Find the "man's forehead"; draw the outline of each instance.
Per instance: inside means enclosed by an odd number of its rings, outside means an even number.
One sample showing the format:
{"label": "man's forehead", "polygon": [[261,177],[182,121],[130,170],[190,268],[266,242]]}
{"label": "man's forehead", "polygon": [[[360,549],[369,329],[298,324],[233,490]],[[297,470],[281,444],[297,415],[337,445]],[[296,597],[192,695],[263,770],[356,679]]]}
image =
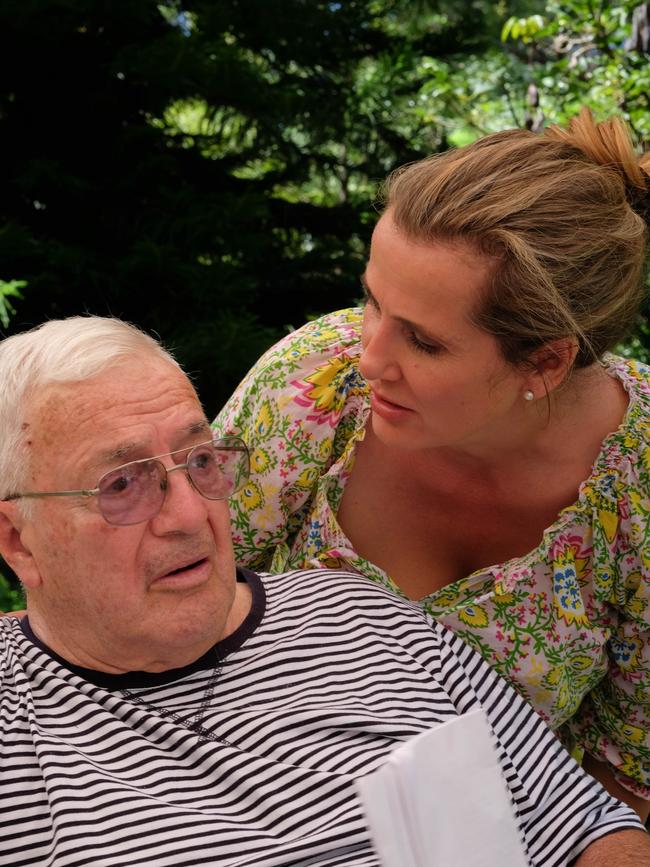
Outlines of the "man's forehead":
{"label": "man's forehead", "polygon": [[170,443],[169,450],[182,447],[190,440],[199,436],[210,437],[209,425],[190,380],[176,367],[164,362],[152,365],[147,364],[129,369],[113,368],[93,378],[76,383],[49,383],[33,401],[22,429],[37,434],[34,446],[51,446],[61,450],[83,453],[83,463],[100,464],[126,456],[145,457],[151,448],[157,448],[161,438]]}
{"label": "man's forehead", "polygon": [[171,386],[180,389],[186,389],[194,394],[194,388],[189,378],[179,367],[169,360],[148,355],[134,355],[117,359],[101,370],[82,378],[69,380],[45,379],[30,393],[36,403],[50,402],[65,394],[84,392],[84,401],[100,402],[107,396],[112,397],[113,393],[121,394],[126,400],[134,390],[143,394],[156,393],[160,388],[167,389]]}

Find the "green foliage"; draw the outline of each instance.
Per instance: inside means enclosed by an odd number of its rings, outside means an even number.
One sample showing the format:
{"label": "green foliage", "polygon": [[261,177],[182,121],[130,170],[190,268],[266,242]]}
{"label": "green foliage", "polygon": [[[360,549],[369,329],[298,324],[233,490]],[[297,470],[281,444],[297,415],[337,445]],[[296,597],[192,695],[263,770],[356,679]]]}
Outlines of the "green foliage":
{"label": "green foliage", "polygon": [[630,338],[615,349],[615,353],[650,364],[650,323],[647,316],[640,316],[635,333]]}
{"label": "green foliage", "polygon": [[[5,0],[0,9],[0,127],[7,170],[0,178],[0,252],[4,273],[23,277],[0,285],[0,320],[11,332],[51,317],[87,312],[122,316],[160,334],[198,376],[199,389],[209,412],[215,412],[257,354],[292,325],[299,325],[308,315],[345,306],[355,299],[375,211],[378,183],[393,167],[499,128],[567,118],[584,101],[602,112],[623,110],[640,134],[648,134],[650,74],[647,58],[628,48],[633,3],[548,2],[393,0],[246,0],[88,3],[81,0]],[[540,106],[531,108],[529,86],[536,84]]]}
{"label": "green foliage", "polygon": [[13,575],[9,573],[7,578],[4,573],[6,567],[0,558],[0,611],[4,612],[23,609],[25,606],[25,601],[22,589]]}
{"label": "green foliage", "polygon": [[[633,39],[632,20],[639,0],[623,0],[615,3],[601,2],[596,6],[589,0],[548,0],[543,14],[521,19],[510,18],[503,27],[502,38],[512,51],[526,61],[529,80],[536,82],[545,119],[563,122],[583,104],[590,105],[599,116],[622,113],[630,123],[638,136],[644,139],[650,136],[650,66],[647,55]],[[526,93],[521,93],[518,101],[520,110],[524,108]]]}
{"label": "green foliage", "polygon": [[503,27],[501,33],[501,38],[505,43],[508,39],[519,40],[526,44],[536,41],[546,24],[545,19],[540,15],[536,14],[525,18],[520,18],[512,17],[508,18]]}
{"label": "green foliage", "polygon": [[257,354],[283,332],[286,323],[300,324],[309,312],[347,305],[355,294],[373,219],[376,184],[392,167],[447,144],[413,99],[429,77],[421,58],[454,56],[498,38],[500,23],[489,2],[462,4],[372,0],[338,3],[303,0],[240,0],[90,4],[76,0],[6,0],[0,10],[0,130],[10,171],[0,177],[0,255],[5,269],[23,276],[30,286],[10,326],[16,330],[45,318],[81,312],[111,313],[137,322],[177,346],[182,361],[200,373],[200,392],[210,411],[215,410]]}
{"label": "green foliage", "polygon": [[0,322],[6,329],[9,324],[10,318],[16,311],[9,299],[11,297],[19,299],[24,298],[20,290],[27,285],[27,281],[17,280],[8,281],[0,280]]}

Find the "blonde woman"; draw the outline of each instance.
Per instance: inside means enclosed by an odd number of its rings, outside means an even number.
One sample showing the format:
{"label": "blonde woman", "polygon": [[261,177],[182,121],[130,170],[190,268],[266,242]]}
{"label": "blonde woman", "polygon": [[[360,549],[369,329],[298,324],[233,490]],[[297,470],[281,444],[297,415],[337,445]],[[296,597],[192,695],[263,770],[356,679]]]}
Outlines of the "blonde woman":
{"label": "blonde woman", "polygon": [[608,353],[627,334],[641,303],[648,228],[650,155],[637,158],[624,123],[615,118],[597,125],[585,109],[565,130],[554,126],[541,135],[515,129],[491,135],[471,145],[406,166],[389,177],[385,187],[385,209],[375,229],[364,279],[366,307],[330,314],[287,336],[256,364],[214,423],[221,434],[241,433],[252,450],[253,477],[231,504],[237,553],[242,564],[278,571],[309,566],[351,568],[417,602],[484,655],[497,671],[508,678],[573,749],[584,753],[584,767],[647,818],[650,790],[650,369]]}

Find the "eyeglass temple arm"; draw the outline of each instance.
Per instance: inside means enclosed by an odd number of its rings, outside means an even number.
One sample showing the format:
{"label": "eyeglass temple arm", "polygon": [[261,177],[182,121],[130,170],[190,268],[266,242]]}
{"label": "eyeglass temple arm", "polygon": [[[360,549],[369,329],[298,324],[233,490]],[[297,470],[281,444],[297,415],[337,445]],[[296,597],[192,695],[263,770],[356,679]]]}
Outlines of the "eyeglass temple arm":
{"label": "eyeglass temple arm", "polygon": [[99,492],[99,488],[94,489],[65,491],[59,492],[29,492],[10,495],[1,499],[2,502],[8,502],[23,498],[38,498],[47,497],[70,496],[82,496],[87,497],[96,496]]}

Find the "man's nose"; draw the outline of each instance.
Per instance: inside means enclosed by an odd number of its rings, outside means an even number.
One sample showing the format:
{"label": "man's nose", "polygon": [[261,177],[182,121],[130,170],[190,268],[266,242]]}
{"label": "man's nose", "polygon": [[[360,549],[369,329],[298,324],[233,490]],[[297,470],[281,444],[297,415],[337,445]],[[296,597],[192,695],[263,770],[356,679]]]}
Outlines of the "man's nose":
{"label": "man's nose", "polygon": [[159,513],[152,520],[152,528],[155,533],[165,533],[182,532],[190,534],[201,528],[205,524],[208,514],[208,500],[195,489],[189,477],[186,465],[179,465],[167,468],[167,473],[165,491],[165,498]]}

